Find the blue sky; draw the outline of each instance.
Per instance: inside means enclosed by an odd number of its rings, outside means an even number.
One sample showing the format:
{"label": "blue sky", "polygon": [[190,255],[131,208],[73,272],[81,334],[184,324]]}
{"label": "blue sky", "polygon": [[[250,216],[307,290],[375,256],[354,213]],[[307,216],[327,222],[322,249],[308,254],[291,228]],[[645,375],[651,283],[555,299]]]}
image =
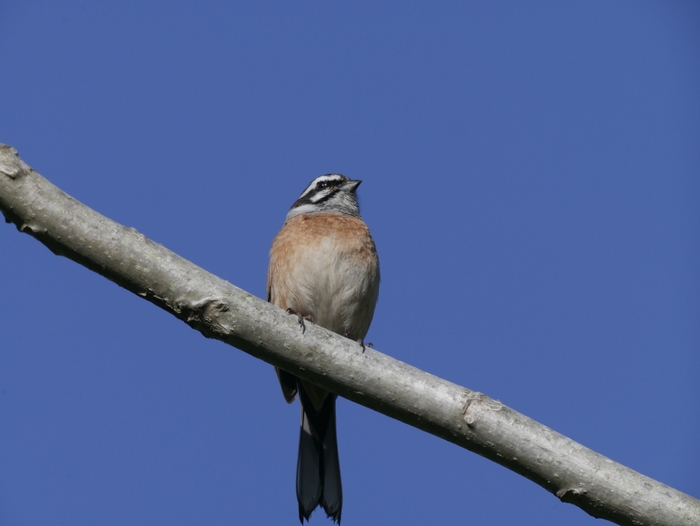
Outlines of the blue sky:
{"label": "blue sky", "polygon": [[[287,211],[311,178],[334,171],[365,181],[359,190],[363,214],[377,242],[384,278],[369,340],[382,352],[494,398],[613,459],[691,495],[700,497],[700,94],[700,6],[697,2],[601,1],[579,2],[60,2],[7,2],[0,7],[0,141],[16,147],[24,160],[65,191],[110,218],[130,226],[243,289],[263,298],[269,246]],[[202,336],[150,304],[5,226],[0,232],[0,525],[297,524],[294,480],[299,408],[286,406],[271,366]],[[596,520],[505,468],[343,399],[337,419],[345,497],[343,524],[593,525]],[[320,511],[310,523],[328,524]]]}

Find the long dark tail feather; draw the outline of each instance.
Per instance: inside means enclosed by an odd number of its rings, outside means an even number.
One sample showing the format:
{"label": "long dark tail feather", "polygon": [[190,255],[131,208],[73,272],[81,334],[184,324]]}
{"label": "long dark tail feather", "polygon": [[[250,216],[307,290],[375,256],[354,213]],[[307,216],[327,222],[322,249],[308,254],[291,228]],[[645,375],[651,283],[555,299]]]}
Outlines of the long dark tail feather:
{"label": "long dark tail feather", "polygon": [[329,417],[328,427],[323,442],[323,490],[321,498],[321,505],[329,518],[340,524],[342,505],[342,488],[336,430],[335,401],[335,395],[330,395],[328,400],[332,407]]}
{"label": "long dark tail feather", "polygon": [[322,492],[321,471],[321,458],[317,440],[305,430],[306,426],[302,423],[299,446],[297,470],[297,496],[299,508],[299,518],[303,525],[304,519],[308,521],[312,512],[320,502]]}
{"label": "long dark tail feather", "polygon": [[297,495],[299,507],[299,517],[301,522],[308,521],[314,509],[320,504],[328,516],[335,522],[340,524],[342,505],[342,490],[337,443],[335,409],[336,394],[329,394],[323,404],[322,410],[318,414],[302,387],[300,391],[300,399],[302,406],[302,418],[297,469]]}

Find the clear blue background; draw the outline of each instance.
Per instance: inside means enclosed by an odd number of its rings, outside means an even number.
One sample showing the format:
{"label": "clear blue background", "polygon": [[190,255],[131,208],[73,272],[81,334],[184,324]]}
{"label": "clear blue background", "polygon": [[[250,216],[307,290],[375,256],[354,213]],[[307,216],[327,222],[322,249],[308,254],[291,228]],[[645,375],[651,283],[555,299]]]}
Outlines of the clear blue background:
{"label": "clear blue background", "polygon": [[[68,193],[107,216],[137,230],[240,287],[263,298],[269,246],[288,209],[313,177],[335,171],[363,180],[360,204],[380,250],[383,278],[379,304],[369,338],[378,350],[494,398],[611,458],[689,494],[700,498],[700,4],[696,2],[604,1],[571,2],[3,2],[0,11],[0,141],[16,147],[25,161]],[[202,336],[159,309],[6,226],[0,232],[0,525],[297,525],[294,482],[299,408],[286,406],[271,366]],[[343,524],[594,525],[596,520],[512,472],[446,442],[344,400],[339,402],[339,435],[345,495]],[[318,511],[311,524],[329,523]]]}

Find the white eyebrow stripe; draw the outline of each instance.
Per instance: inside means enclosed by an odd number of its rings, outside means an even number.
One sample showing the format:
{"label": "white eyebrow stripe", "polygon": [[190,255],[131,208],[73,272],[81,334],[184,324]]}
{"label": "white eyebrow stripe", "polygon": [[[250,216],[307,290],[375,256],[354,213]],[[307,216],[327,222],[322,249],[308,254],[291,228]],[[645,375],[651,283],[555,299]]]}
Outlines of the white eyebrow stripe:
{"label": "white eyebrow stripe", "polygon": [[343,182],[347,179],[345,177],[339,174],[327,174],[320,176],[313,180],[302,193],[299,198],[301,198],[305,196],[311,192],[317,187],[319,183],[327,181],[334,181]]}

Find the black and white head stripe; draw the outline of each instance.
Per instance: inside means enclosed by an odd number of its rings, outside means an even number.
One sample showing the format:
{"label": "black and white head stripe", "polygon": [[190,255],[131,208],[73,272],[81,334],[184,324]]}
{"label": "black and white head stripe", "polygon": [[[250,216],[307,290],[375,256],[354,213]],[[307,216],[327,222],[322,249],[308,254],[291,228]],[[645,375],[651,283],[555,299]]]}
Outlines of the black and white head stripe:
{"label": "black and white head stripe", "polygon": [[359,217],[359,207],[355,192],[361,181],[352,180],[342,174],[326,174],[316,178],[309,184],[295,203],[288,214],[287,219],[301,214],[325,212],[343,213]]}
{"label": "black and white head stripe", "polygon": [[345,182],[349,181],[349,178],[340,174],[326,174],[321,176],[320,176],[313,180],[302,193],[299,199],[300,200],[306,196],[313,197],[324,190],[336,188],[342,186]]}

